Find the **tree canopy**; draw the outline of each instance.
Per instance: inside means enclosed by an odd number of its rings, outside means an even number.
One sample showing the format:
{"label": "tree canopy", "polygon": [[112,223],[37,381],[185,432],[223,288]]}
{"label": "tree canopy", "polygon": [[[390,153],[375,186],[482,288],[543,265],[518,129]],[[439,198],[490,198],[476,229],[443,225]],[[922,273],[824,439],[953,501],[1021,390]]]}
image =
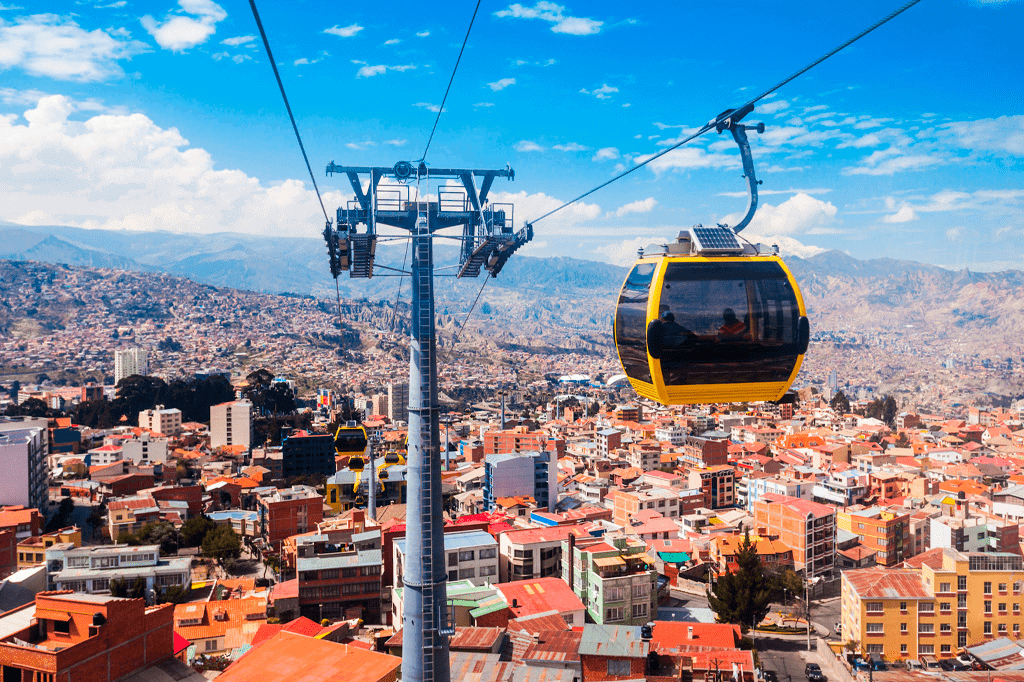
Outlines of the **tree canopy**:
{"label": "tree canopy", "polygon": [[830,402],[831,408],[838,414],[848,414],[850,411],[850,403],[844,392],[840,390],[835,394]]}
{"label": "tree canopy", "polygon": [[204,556],[216,559],[221,562],[231,559],[237,559],[241,553],[241,541],[239,535],[228,525],[217,525],[214,529],[208,532],[203,539],[201,547]]}
{"label": "tree canopy", "polygon": [[751,540],[748,529],[739,545],[736,561],[738,570],[734,572],[729,570],[718,579],[708,597],[711,608],[715,611],[719,622],[739,624],[744,632],[761,621],[770,610],[770,605],[780,591],[779,581],[765,570],[757,553],[755,543]]}

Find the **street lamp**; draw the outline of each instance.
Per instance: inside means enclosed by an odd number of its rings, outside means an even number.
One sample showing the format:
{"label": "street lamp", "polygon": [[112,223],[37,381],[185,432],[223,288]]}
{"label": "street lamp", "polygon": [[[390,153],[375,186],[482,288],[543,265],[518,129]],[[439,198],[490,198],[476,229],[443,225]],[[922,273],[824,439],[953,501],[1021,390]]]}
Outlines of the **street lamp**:
{"label": "street lamp", "polygon": [[811,626],[812,628],[811,617],[810,586],[821,580],[820,576],[805,579],[805,592],[806,614],[807,640],[807,651],[811,652]]}

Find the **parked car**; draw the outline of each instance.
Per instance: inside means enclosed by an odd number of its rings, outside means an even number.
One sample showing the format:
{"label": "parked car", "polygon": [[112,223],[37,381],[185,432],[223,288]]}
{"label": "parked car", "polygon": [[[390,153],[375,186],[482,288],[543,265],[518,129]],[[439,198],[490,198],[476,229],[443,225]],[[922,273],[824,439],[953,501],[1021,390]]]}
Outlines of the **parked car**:
{"label": "parked car", "polygon": [[970,670],[971,668],[955,658],[950,658],[946,659],[940,659],[939,664],[944,671],[963,671]]}
{"label": "parked car", "polygon": [[778,682],[778,678],[776,672],[771,670],[765,670],[762,674],[762,678],[763,682]]}
{"label": "parked car", "polygon": [[824,682],[825,678],[818,663],[808,663],[805,668],[805,673],[806,677],[809,682]]}
{"label": "parked car", "polygon": [[935,674],[939,673],[942,669],[938,661],[933,656],[921,656],[920,661],[925,672]]}
{"label": "parked car", "polygon": [[880,654],[874,654],[874,653],[869,656],[870,665],[872,670],[877,672],[880,671],[888,671],[888,666],[882,658]]}
{"label": "parked car", "polygon": [[856,657],[853,661],[853,667],[854,671],[869,671],[871,668],[870,664],[867,661],[860,657]]}
{"label": "parked car", "polygon": [[916,659],[909,659],[904,662],[908,671],[921,671],[923,668],[921,662]]}

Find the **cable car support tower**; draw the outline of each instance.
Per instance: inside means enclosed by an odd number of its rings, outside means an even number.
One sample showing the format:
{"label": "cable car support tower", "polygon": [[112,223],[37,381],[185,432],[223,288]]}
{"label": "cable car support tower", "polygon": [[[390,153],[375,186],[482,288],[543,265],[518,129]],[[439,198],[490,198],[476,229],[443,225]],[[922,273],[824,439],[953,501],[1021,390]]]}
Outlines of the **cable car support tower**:
{"label": "cable car support tower", "polygon": [[[430,169],[401,160],[392,167],[359,167],[335,165],[333,161],[326,168],[327,174],[346,174],[357,197],[344,208],[338,207],[336,225],[327,224],[324,231],[333,277],[347,270],[351,278],[371,278],[378,267],[392,272],[396,269],[374,263],[379,226],[384,225],[408,231],[412,249],[408,440],[406,560],[403,596],[404,605],[402,678],[407,682],[450,682],[448,637],[454,634],[454,623],[447,606],[442,504],[434,292],[433,240],[440,229],[462,227],[461,236],[444,236],[462,241],[456,277],[477,277],[483,269],[491,278],[497,275],[512,254],[533,237],[532,224],[514,233],[512,204],[491,204],[486,200],[495,178],[514,179],[514,170]],[[439,186],[437,201],[411,201],[401,186],[432,179],[456,179],[463,187]],[[379,184],[383,178],[393,178],[399,186]],[[364,192],[361,176],[370,179]]]}

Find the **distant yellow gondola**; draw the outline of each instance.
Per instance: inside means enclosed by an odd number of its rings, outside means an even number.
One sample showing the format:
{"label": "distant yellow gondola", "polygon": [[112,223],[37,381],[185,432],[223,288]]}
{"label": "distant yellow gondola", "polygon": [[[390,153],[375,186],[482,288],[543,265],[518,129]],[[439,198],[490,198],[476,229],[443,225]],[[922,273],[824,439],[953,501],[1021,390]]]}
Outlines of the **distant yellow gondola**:
{"label": "distant yellow gondola", "polygon": [[638,394],[667,405],[781,400],[795,380],[809,342],[809,327],[804,302],[793,275],[775,252],[762,245],[740,244],[730,229],[697,227],[683,233],[659,253],[641,255],[624,282],[617,305],[614,334],[617,351],[625,374]]}

